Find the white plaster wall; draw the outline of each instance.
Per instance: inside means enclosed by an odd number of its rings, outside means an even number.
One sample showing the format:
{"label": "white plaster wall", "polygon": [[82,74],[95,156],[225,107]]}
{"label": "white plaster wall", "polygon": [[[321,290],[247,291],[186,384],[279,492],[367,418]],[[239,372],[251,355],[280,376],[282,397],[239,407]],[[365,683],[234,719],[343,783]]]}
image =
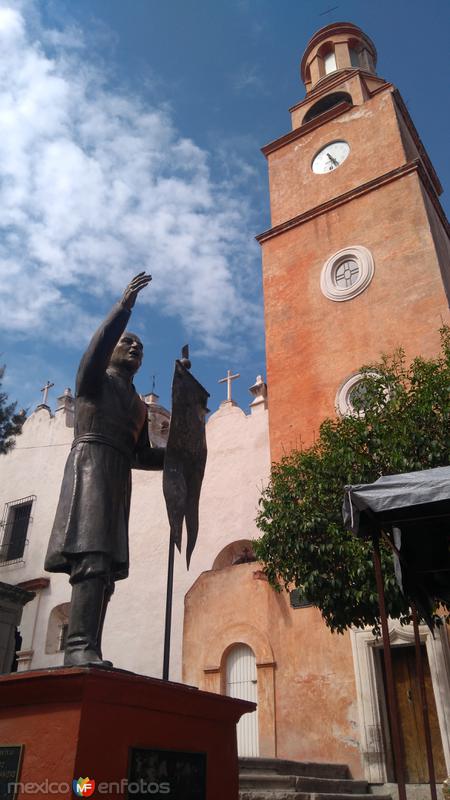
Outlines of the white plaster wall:
{"label": "white plaster wall", "polygon": [[[32,509],[32,518],[27,535],[28,543],[25,549],[23,563],[0,566],[0,580],[14,584],[42,577],[50,577],[43,567],[47,545],[57,504],[64,467],[73,437],[73,414],[58,410],[53,418],[47,408],[39,408],[25,422],[22,434],[16,441],[16,446],[9,454],[0,456],[0,512],[3,516],[4,504],[34,494],[36,499]],[[39,593],[36,599],[25,607],[20,630],[23,637],[22,650],[35,650],[28,666],[35,668],[58,665],[62,662],[62,655],[45,656],[45,643],[47,623],[51,608],[70,599],[70,589],[66,576],[52,575],[48,588]]]}
{"label": "white plaster wall", "polygon": [[[186,571],[184,549],[181,556],[176,553],[170,679],[180,681],[184,595],[202,571],[210,569],[217,554],[231,541],[256,537],[255,518],[259,495],[269,473],[268,413],[261,404],[249,416],[236,406],[225,402],[207,423],[208,458],[201,499],[199,536],[189,572]],[[53,607],[71,599],[67,576],[44,573],[43,563],[58,498],[62,476],[73,433],[65,411],[58,411],[53,418],[46,409],[39,409],[28,419],[14,451],[0,458],[0,513],[6,503],[31,494],[37,495],[24,564],[0,567],[0,580],[15,583],[46,576],[51,579],[49,587],[40,592],[39,603],[33,603],[23,621],[23,650],[33,649],[33,657],[26,665],[34,669],[62,664],[62,654],[45,655],[45,642],[49,616]],[[104,635],[104,654],[117,667],[160,678],[162,670],[168,544],[168,523],[162,491],[162,473],[133,471],[133,489],[130,520],[130,577],[117,583],[107,616]]]}

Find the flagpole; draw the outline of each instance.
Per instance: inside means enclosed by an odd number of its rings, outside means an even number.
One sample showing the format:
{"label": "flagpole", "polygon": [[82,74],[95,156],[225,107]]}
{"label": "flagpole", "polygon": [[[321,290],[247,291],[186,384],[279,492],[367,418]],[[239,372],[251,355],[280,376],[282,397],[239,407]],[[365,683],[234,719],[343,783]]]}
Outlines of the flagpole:
{"label": "flagpole", "polygon": [[[209,394],[190,373],[189,344],[182,347],[182,357],[175,362],[175,369],[172,387],[172,412],[163,475],[163,488],[170,525],[166,601],[163,667],[163,680],[169,680],[173,593],[175,542],[181,552],[182,526],[184,518],[186,521],[188,542],[187,547],[188,558],[187,565],[189,570],[189,558],[196,540],[198,529],[198,501],[206,457],[206,444],[204,426],[204,417],[207,412],[206,402]],[[196,485],[192,497],[189,479],[194,472],[196,476]],[[188,415],[186,409],[180,410],[180,406],[186,405],[186,397],[190,398],[187,407],[191,409]],[[180,460],[184,449],[186,458]],[[192,514],[197,503],[197,513]],[[181,393],[182,385],[185,397]]]}
{"label": "flagpole", "polygon": [[170,649],[172,612],[173,586],[175,543],[170,535],[169,544],[168,571],[167,578],[166,608],[165,619],[164,651],[163,666],[163,680],[169,680]]}

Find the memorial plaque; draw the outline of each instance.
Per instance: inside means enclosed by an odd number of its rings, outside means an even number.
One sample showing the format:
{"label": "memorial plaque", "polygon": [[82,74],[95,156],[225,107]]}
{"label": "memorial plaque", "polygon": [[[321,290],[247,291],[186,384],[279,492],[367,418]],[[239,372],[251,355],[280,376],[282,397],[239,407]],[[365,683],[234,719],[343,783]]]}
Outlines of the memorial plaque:
{"label": "memorial plaque", "polygon": [[146,798],[174,800],[206,800],[206,753],[199,753],[141,748],[131,748],[129,755],[128,786],[128,798],[134,798],[138,800]]}
{"label": "memorial plaque", "polygon": [[16,793],[22,759],[23,745],[0,745],[0,800],[14,800]]}

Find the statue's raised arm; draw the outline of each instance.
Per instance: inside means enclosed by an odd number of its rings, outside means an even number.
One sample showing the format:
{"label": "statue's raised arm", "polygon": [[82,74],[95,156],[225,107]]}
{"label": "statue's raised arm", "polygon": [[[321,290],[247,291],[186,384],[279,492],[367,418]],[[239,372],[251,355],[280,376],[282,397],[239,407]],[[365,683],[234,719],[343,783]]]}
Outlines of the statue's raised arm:
{"label": "statue's raised arm", "polygon": [[108,315],[95,332],[80,362],[76,380],[76,392],[77,396],[97,393],[101,387],[102,378],[109,365],[114,351],[126,327],[139,292],[147,286],[151,280],[151,276],[142,271],[132,279],[124,291],[122,298],[115,304]]}
{"label": "statue's raised arm", "polygon": [[131,311],[134,306],[138,293],[149,284],[152,279],[151,275],[141,272],[133,278],[125,289],[121,302],[124,307],[128,310]]}

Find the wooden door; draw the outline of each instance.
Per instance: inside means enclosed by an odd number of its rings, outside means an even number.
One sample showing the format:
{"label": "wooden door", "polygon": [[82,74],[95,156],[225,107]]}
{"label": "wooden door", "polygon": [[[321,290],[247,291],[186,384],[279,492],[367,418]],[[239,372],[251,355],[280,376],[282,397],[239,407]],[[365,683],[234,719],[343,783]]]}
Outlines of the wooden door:
{"label": "wooden door", "polygon": [[[257,672],[255,655],[250,647],[241,643],[233,647],[227,657],[227,696],[257,702]],[[238,756],[259,756],[258,718],[256,708],[255,712],[244,714],[240,719],[237,726]]]}
{"label": "wooden door", "polygon": [[[419,683],[416,669],[415,650],[413,646],[398,646],[391,649],[392,654],[394,678],[398,701],[401,733],[405,761],[406,783],[428,783],[429,779]],[[446,769],[434,694],[428,660],[425,645],[421,648],[432,739],[433,755],[437,782],[444,780],[446,776]]]}

